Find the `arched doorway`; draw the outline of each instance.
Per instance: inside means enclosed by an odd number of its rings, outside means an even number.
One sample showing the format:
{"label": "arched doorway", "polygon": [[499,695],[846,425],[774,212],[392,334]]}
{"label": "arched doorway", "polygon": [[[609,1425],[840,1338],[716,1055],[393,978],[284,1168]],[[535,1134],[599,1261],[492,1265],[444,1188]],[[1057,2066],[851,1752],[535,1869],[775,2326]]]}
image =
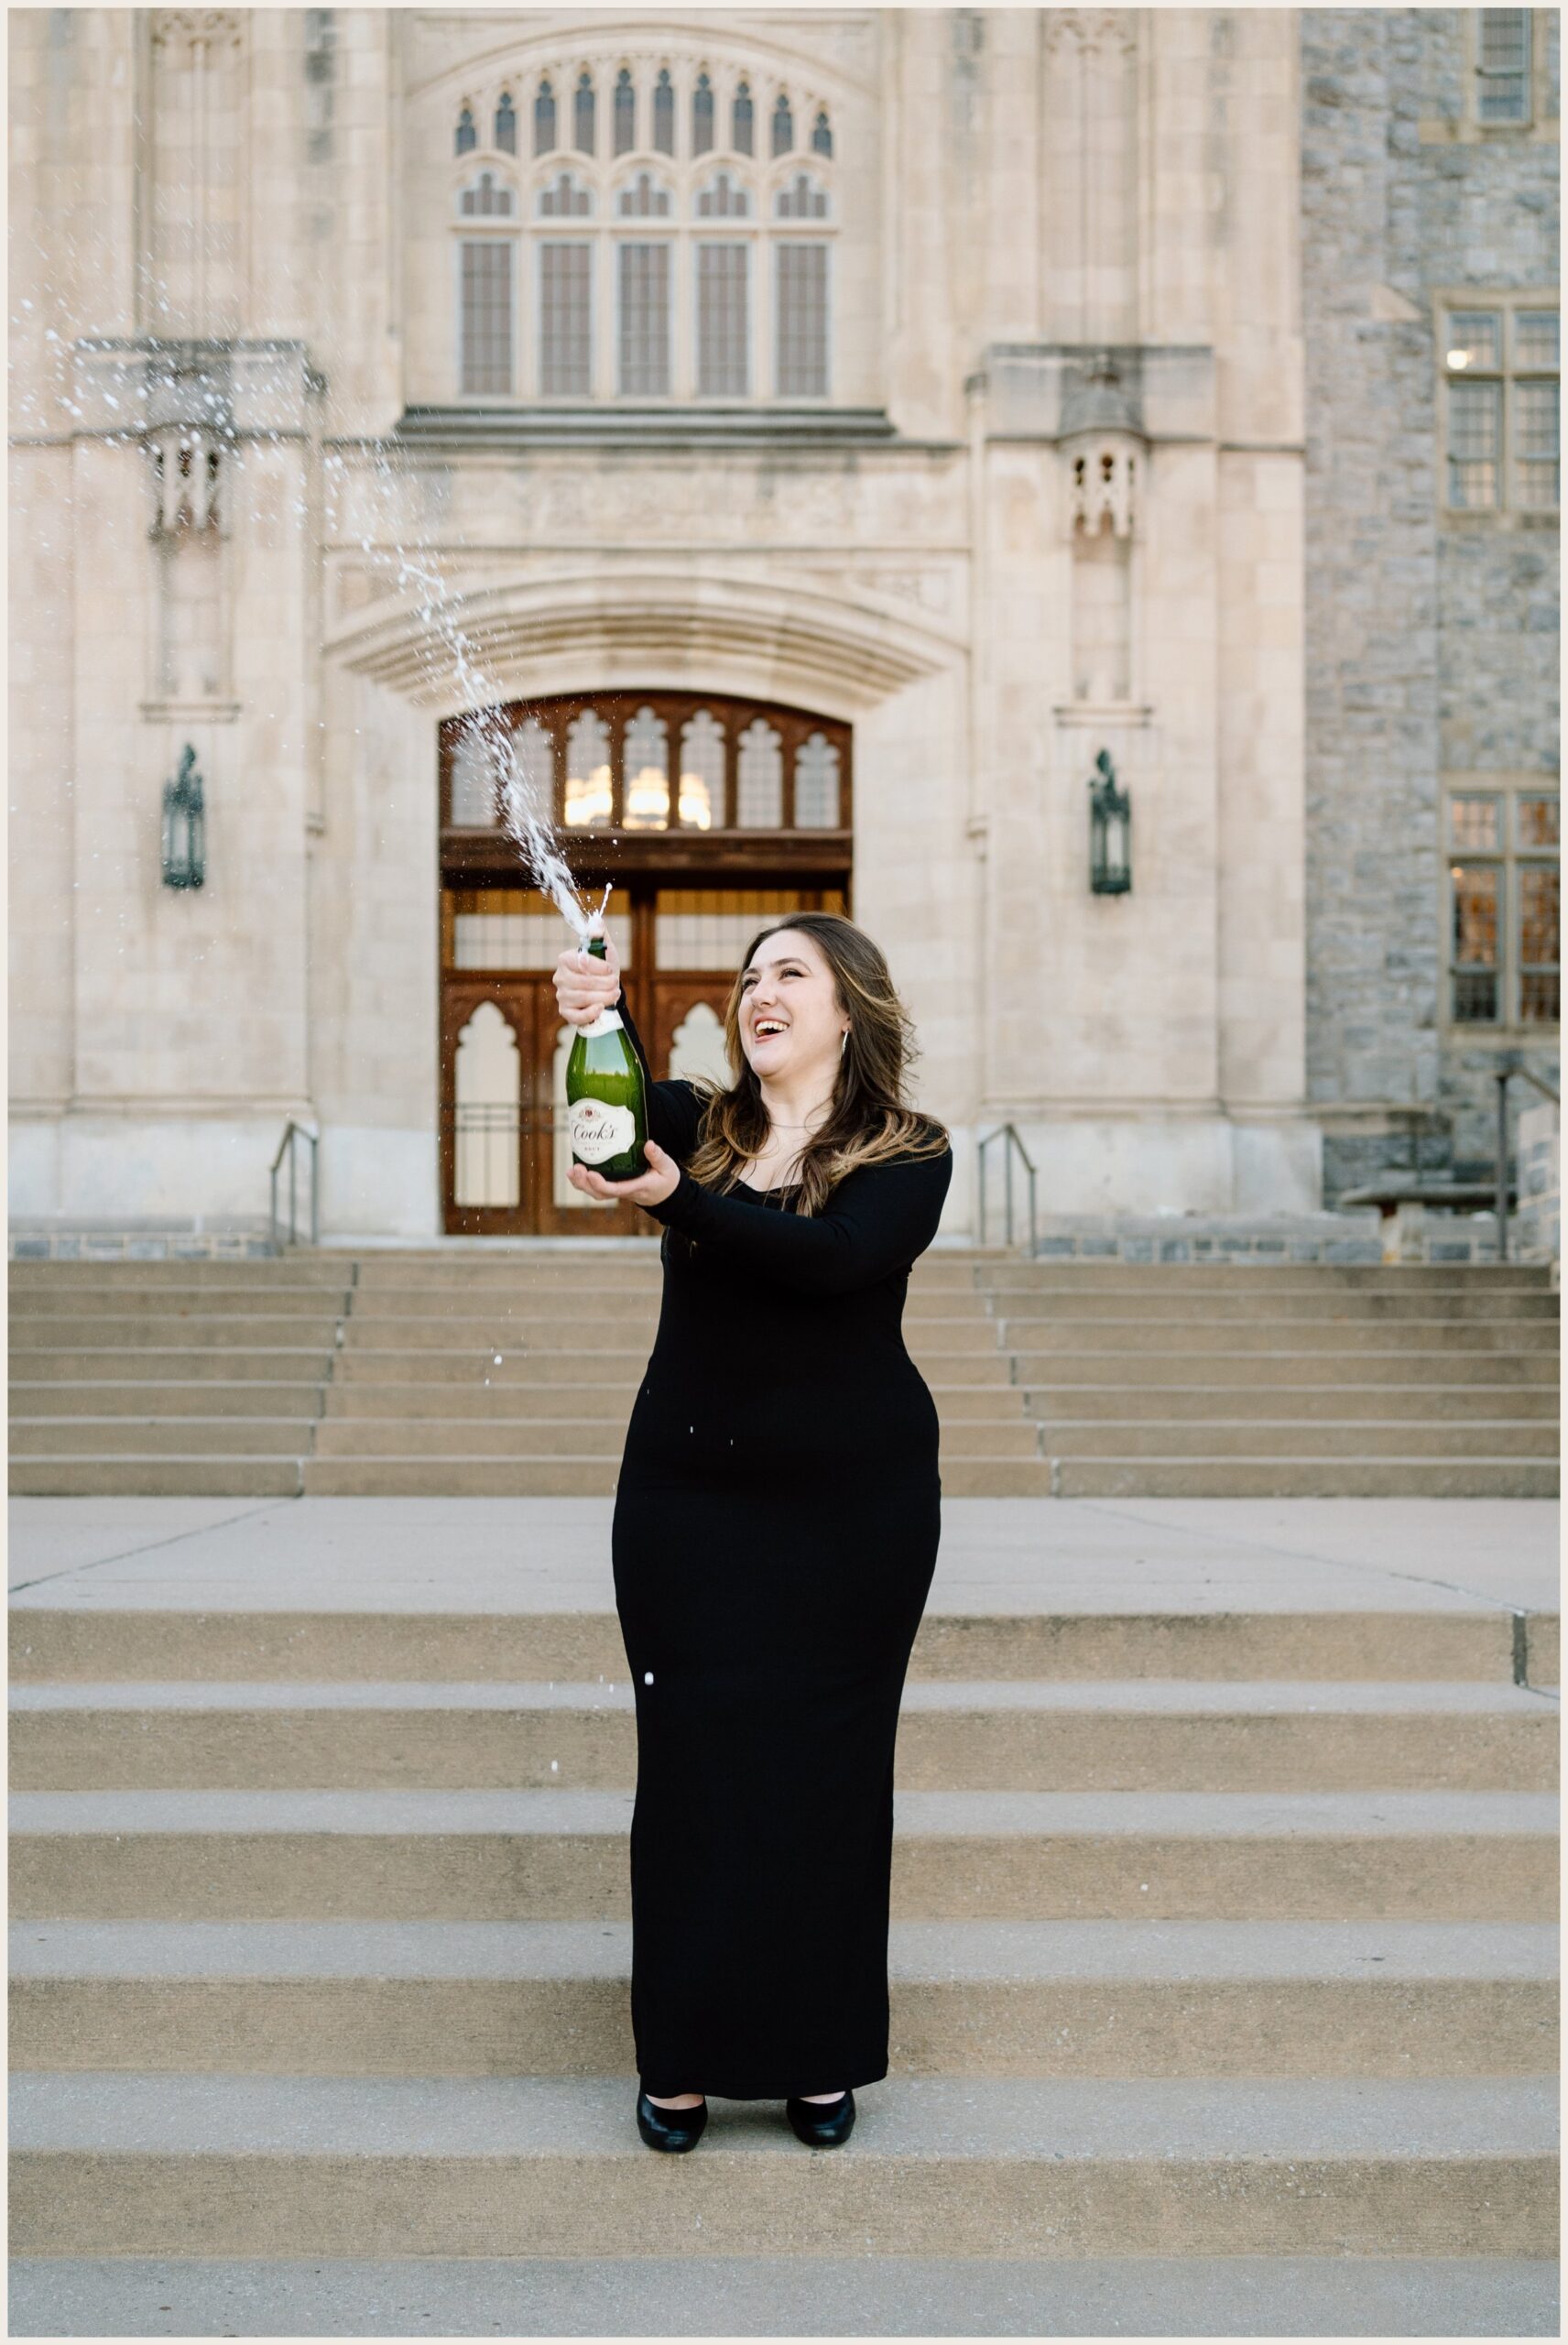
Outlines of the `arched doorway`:
{"label": "arched doorway", "polygon": [[[658,1076],[717,1070],[723,1063],[722,1012],[739,958],[756,928],[797,910],[849,910],[852,867],[852,736],[849,725],[798,708],[724,695],[619,690],[509,704],[500,713],[553,813],[574,876],[584,891],[614,883],[609,917],[625,968],[626,995]],[[441,725],[441,1175],[445,1229],[465,1235],[649,1233],[656,1226],[633,1209],[590,1202],[569,1185],[563,1125],[565,1061],[572,1036],[558,1018],[549,973],[570,934],[556,911],[529,885],[500,820],[489,763],[471,754],[460,718]]]}

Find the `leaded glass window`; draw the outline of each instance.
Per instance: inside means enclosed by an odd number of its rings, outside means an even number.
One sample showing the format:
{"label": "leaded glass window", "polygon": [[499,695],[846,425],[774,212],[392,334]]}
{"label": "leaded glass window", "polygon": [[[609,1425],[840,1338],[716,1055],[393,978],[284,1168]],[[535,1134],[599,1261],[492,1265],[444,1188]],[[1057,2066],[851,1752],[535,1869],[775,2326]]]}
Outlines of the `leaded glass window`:
{"label": "leaded glass window", "polygon": [[721,169],[705,186],[699,190],[696,207],[697,216],[702,219],[744,219],[750,215],[751,206],[749,191],[726,170]]}
{"label": "leaded glass window", "polygon": [[513,245],[511,238],[491,238],[485,241],[464,241],[460,245],[461,292],[461,390],[467,396],[509,397],[512,391],[513,300]]}
{"label": "leaded glass window", "polygon": [[1477,118],[1481,123],[1523,124],[1530,118],[1530,10],[1519,8],[1478,10]]}
{"label": "leaded glass window", "polygon": [[693,157],[700,157],[711,151],[714,143],[714,97],[709,74],[699,73],[692,95],[691,125],[691,152]]}
{"label": "leaded glass window", "polygon": [[1441,322],[1441,348],[1445,376],[1446,508],[1454,512],[1556,512],[1560,504],[1559,311],[1529,297],[1504,294],[1486,306],[1453,310]]}
{"label": "leaded glass window", "polygon": [[766,719],[758,717],[741,735],[738,741],[736,824],[743,828],[778,828],[783,820],[782,791],[783,771],[780,735]]}
{"label": "leaded glass window", "polygon": [[570,827],[608,827],[614,805],[608,725],[593,709],[582,711],[568,726],[564,818]]}
{"label": "leaded glass window", "polygon": [[593,209],[592,192],[588,186],[573,173],[563,170],[539,191],[538,209],[540,217],[554,219],[585,219],[591,216]]}
{"label": "leaded glass window", "polygon": [[706,709],[699,709],[681,728],[678,808],[679,820],[682,825],[705,830],[722,825],[724,815],[724,729]]}
{"label": "leaded glass window", "polygon": [[672,156],[675,149],[675,93],[668,69],[661,69],[654,88],[652,104],[652,133],[651,145],[654,151]]}
{"label": "leaded glass window", "polygon": [[619,389],[625,396],[668,397],[670,386],[670,247],[663,243],[622,243],[617,251],[619,290]]}
{"label": "leaded glass window", "polygon": [[628,829],[667,828],[669,823],[670,802],[667,725],[649,705],[638,708],[626,727],[624,745],[623,771],[622,826]]}
{"label": "leaded glass window", "polygon": [[828,386],[828,249],[823,244],[780,244],[776,254],[776,387],[780,397],[825,398]]}
{"label": "leaded glass window", "polygon": [[748,315],[749,249],[743,243],[701,243],[697,247],[698,393],[702,396],[746,397],[748,389],[749,319]]}
{"label": "leaded glass window", "polygon": [[798,751],[795,767],[794,817],[796,828],[836,828],[839,823],[839,753],[821,731],[812,732]]}
{"label": "leaded glass window", "polygon": [[584,70],[581,74],[573,97],[573,143],[578,151],[590,155],[595,152],[595,94],[592,75]]}
{"label": "leaded glass window", "polygon": [[632,77],[628,69],[622,68],[617,75],[613,102],[613,153],[620,156],[636,151],[636,97]]}
{"label": "leaded glass window", "polygon": [[1560,1015],[1560,856],[1558,793],[1527,782],[1493,789],[1454,788],[1448,800],[1449,1016],[1455,1025],[1526,1028],[1557,1024]]}
{"label": "leaded glass window", "polygon": [[584,241],[542,243],[539,247],[539,393],[546,397],[588,397],[592,389],[592,246]]}

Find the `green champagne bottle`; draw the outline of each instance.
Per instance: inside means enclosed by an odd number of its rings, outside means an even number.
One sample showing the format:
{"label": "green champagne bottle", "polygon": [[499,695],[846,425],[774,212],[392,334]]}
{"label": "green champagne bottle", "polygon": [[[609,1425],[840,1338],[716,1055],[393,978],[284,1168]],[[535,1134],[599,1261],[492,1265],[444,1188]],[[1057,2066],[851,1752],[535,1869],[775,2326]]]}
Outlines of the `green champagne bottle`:
{"label": "green champagne bottle", "polygon": [[[574,1161],[596,1171],[608,1181],[631,1179],[651,1169],[643,1150],[648,1135],[647,1103],[641,1064],[616,1009],[604,1009],[592,1024],[579,1029],[570,1052],[566,1077],[571,1151]],[[602,961],[606,954],[604,935],[594,934],[586,941],[589,954]]]}

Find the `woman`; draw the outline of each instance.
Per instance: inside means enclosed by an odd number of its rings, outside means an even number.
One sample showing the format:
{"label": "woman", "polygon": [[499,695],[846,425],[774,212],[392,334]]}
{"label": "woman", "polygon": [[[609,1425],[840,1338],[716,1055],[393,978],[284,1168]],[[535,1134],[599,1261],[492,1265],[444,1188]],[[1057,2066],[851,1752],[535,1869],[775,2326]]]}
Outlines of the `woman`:
{"label": "woman", "polygon": [[[879,949],[846,919],[804,912],[755,938],[725,1009],[732,1086],[655,1081],[624,1002],[620,1011],[648,1082],[648,1172],[617,1183],[575,1163],[570,1177],[588,1196],[629,1198],[664,1225],[662,1315],[626,1434],[613,1522],[613,1576],[637,1707],[638,1770],[631,1832],[632,2015],[639,2076],[637,2121],[650,2147],[689,2150],[707,2121],[706,2096],[783,2100],[797,2136],[818,2146],[843,2142],[855,2121],[853,2088],[887,2074],[887,1957],[895,1735],[907,1662],[933,1572],[939,1536],[938,1421],[930,1392],[904,1347],[900,1323],[909,1268],[934,1236],[953,1169],[946,1130],[903,1103],[911,1031]],[[604,961],[569,950],[554,971],[562,1017],[583,1025],[619,998],[618,962],[609,945]]]}

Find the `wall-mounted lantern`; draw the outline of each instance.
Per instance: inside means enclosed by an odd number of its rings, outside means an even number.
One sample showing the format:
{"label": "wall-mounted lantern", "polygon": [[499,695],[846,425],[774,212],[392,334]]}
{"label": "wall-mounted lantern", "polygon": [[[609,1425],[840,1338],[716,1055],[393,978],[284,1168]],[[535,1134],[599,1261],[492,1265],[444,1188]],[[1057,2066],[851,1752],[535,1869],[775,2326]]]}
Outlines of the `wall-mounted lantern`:
{"label": "wall-mounted lantern", "polygon": [[162,882],[176,889],[200,889],[204,883],[204,806],[201,779],[195,766],[195,750],[188,743],[183,751],[177,778],[164,784],[162,805]]}
{"label": "wall-mounted lantern", "polygon": [[1132,884],[1130,855],[1130,797],[1117,786],[1109,752],[1102,748],[1095,759],[1098,778],[1090,780],[1090,874],[1092,892],[1102,894],[1129,893]]}

